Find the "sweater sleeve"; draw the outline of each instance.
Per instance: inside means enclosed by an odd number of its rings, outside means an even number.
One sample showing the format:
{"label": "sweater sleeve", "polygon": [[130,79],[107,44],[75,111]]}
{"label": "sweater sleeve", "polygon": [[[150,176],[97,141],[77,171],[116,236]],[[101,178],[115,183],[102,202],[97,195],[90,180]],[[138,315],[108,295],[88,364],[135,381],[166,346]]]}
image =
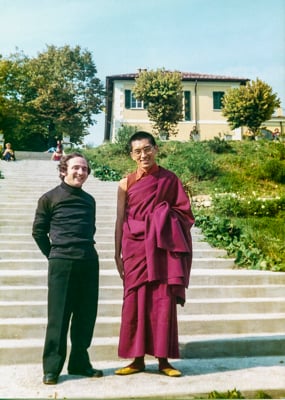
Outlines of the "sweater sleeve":
{"label": "sweater sleeve", "polygon": [[47,257],[49,256],[51,245],[49,237],[50,223],[50,207],[48,198],[44,195],[39,199],[37,207],[33,224],[32,235],[39,248],[43,254]]}

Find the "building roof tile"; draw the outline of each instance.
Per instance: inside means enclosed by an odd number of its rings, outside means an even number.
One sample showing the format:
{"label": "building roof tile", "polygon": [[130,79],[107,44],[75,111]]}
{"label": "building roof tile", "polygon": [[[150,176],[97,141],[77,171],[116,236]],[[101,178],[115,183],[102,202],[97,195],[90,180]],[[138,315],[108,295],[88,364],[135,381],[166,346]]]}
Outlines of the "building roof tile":
{"label": "building roof tile", "polygon": [[[203,81],[225,81],[244,82],[244,83],[249,80],[249,79],[242,77],[236,77],[221,75],[206,74],[190,72],[181,72],[182,76],[182,80],[187,81],[196,81],[194,80]],[[107,76],[107,79],[112,81],[117,80],[133,80],[137,78],[139,74],[139,72],[135,73],[130,73]]]}

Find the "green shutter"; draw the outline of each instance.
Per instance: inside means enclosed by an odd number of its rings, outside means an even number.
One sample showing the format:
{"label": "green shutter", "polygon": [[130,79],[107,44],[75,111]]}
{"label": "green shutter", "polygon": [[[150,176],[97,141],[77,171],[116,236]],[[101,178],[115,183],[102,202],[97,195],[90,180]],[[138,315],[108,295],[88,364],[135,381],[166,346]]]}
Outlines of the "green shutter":
{"label": "green shutter", "polygon": [[131,90],[125,90],[125,107],[126,109],[130,109],[131,107]]}
{"label": "green shutter", "polygon": [[184,91],[184,115],[185,121],[190,121],[191,119],[191,92],[189,91]]}
{"label": "green shutter", "polygon": [[213,109],[216,110],[220,110],[222,107],[222,100],[224,96],[224,92],[213,92]]}

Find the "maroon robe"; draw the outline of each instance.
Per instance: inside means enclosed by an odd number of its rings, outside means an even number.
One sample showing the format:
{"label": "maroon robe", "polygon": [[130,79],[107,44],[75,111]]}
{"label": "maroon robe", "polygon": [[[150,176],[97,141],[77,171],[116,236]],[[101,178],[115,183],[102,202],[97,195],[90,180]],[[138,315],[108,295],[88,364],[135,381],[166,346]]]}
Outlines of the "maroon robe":
{"label": "maroon robe", "polygon": [[127,192],[126,217],[123,228],[122,251],[124,266],[124,301],[123,305],[119,347],[119,356],[126,358],[139,357],[148,354],[158,357],[173,358],[179,358],[176,303],[185,304],[185,290],[188,286],[192,259],[192,245],[190,229],[194,222],[189,199],[184,190],[181,181],[171,172],[159,166],[157,171],[142,178],[131,186]]}

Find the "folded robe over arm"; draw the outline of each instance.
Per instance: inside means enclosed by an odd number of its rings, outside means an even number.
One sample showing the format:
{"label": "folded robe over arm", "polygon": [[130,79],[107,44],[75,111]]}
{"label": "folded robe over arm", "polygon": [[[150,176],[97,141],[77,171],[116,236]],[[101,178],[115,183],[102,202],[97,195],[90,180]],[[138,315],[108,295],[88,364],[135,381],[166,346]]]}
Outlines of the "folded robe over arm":
{"label": "folded robe over arm", "polygon": [[146,257],[148,276],[148,281],[159,281],[167,284],[173,287],[177,292],[177,302],[183,305],[185,301],[185,288],[187,288],[189,283],[192,255],[192,250],[190,233],[190,229],[186,230],[187,226],[179,213],[171,209],[168,203],[164,202],[156,206],[152,215],[147,221],[146,236]]}

